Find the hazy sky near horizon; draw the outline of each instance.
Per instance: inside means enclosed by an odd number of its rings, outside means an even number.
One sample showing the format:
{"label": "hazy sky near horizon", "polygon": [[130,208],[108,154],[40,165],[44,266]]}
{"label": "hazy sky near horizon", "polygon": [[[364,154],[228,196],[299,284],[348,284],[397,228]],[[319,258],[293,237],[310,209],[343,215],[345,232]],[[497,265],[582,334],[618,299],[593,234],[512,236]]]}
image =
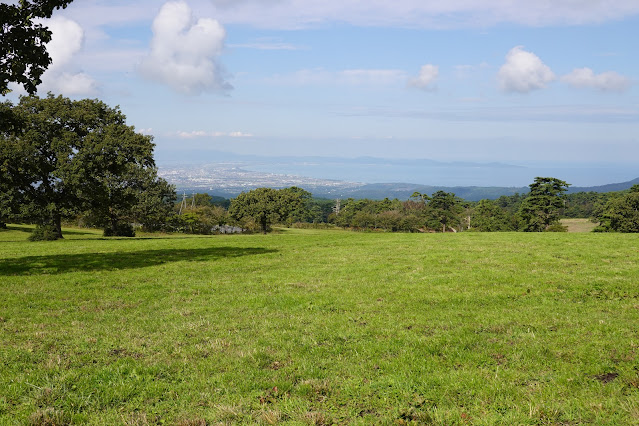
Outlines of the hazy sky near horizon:
{"label": "hazy sky near horizon", "polygon": [[214,151],[264,155],[423,158],[439,160],[523,162],[528,161],[604,162],[633,164],[639,156],[639,1],[635,0],[345,0],[199,0],[170,1],[146,0],[76,0],[65,10],[57,11],[48,23],[54,34],[49,48],[53,59],[40,90],[73,97],[97,97],[112,105],[119,105],[135,129],[155,136],[157,158],[164,159],[179,151],[183,157],[192,149],[198,161],[215,161]]}

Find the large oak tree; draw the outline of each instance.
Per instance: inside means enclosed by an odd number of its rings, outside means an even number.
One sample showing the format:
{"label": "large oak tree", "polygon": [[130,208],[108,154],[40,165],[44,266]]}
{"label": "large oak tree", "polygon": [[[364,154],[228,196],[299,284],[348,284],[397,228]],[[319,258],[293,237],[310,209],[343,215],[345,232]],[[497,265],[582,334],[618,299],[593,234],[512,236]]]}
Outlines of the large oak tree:
{"label": "large oak tree", "polygon": [[149,193],[163,196],[174,191],[158,178],[153,158],[153,138],[135,132],[134,128],[126,125],[126,118],[118,108],[112,108],[100,101],[87,99],[76,101],[50,94],[46,99],[33,96],[24,97],[10,111],[19,125],[0,133],[0,170],[2,174],[0,206],[23,219],[40,225],[52,227],[58,238],[62,237],[61,224],[62,218],[75,216],[81,212],[89,212],[95,223],[116,235],[122,226],[136,219],[134,214],[140,201],[149,204]]}

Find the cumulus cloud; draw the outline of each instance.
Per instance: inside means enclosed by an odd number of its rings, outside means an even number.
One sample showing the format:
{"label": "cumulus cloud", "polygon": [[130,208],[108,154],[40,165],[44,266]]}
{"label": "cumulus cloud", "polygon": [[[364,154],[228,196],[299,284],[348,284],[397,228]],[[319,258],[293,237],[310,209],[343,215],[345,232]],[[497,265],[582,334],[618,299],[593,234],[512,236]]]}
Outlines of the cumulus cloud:
{"label": "cumulus cloud", "polygon": [[498,79],[501,89],[507,92],[512,92],[527,93],[534,90],[545,88],[549,83],[555,79],[555,75],[549,67],[543,63],[539,57],[533,53],[523,50],[523,46],[516,46],[508,52],[505,63],[500,69],[498,73]]}
{"label": "cumulus cloud", "polygon": [[206,91],[219,92],[225,92],[233,88],[224,80],[223,71],[217,60],[223,49],[226,32],[220,23],[213,19],[205,18],[195,19],[189,6],[183,1],[168,1],[161,9],[153,23],[153,37],[149,54],[145,57],[140,65],[139,70],[143,76],[161,83],[168,85],[177,91],[186,94],[198,94]]}
{"label": "cumulus cloud", "polygon": [[570,74],[564,75],[561,79],[561,81],[577,88],[592,88],[604,91],[612,91],[621,92],[626,90],[630,87],[631,83],[630,79],[613,71],[604,72],[596,75],[593,70],[589,68],[579,68],[573,70]]}
{"label": "cumulus cloud", "polygon": [[436,87],[435,83],[439,73],[439,67],[435,65],[430,64],[426,64],[421,67],[420,72],[418,76],[409,80],[408,85],[412,87],[424,90],[433,91]]}
{"label": "cumulus cloud", "polygon": [[77,95],[92,95],[98,93],[98,84],[92,77],[83,72],[74,72],[73,67],[73,59],[82,49],[84,38],[84,32],[81,26],[74,21],[63,17],[55,17],[43,22],[52,32],[52,39],[47,45],[47,49],[52,61],[49,67],[42,77],[41,90],[65,94],[70,96]]}

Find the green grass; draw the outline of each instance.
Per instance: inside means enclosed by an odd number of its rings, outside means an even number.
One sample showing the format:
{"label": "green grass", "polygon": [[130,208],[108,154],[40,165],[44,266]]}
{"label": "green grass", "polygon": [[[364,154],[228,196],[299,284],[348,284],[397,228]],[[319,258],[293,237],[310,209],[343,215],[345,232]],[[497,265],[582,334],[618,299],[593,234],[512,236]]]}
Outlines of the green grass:
{"label": "green grass", "polygon": [[639,424],[639,236],[618,234],[504,233],[406,234],[287,230],[277,234],[202,237],[149,235],[134,239],[105,239],[92,231],[67,230],[64,241],[27,243],[28,228],[15,226],[0,232],[0,424],[177,424],[181,425],[244,424]]}

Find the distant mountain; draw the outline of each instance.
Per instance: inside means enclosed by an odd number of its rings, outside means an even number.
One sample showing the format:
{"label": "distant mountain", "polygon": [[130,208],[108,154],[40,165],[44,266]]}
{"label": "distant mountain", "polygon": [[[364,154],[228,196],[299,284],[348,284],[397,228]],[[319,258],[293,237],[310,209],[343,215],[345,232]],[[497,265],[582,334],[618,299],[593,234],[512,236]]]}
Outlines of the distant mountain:
{"label": "distant mountain", "polygon": [[630,181],[619,183],[614,183],[605,185],[589,187],[569,187],[567,193],[586,192],[602,192],[600,193],[610,192],[621,191],[629,189],[634,185],[639,184],[639,177]]}
{"label": "distant mountain", "polygon": [[[482,199],[496,199],[504,195],[509,196],[518,193],[526,195],[529,191],[529,187],[494,187],[460,186],[453,187],[421,185],[402,183],[380,183],[376,184],[364,184],[358,187],[346,188],[339,190],[335,188],[328,191],[323,191],[317,188],[313,191],[313,196],[321,198],[367,198],[372,199],[397,198],[401,200],[407,199],[415,192],[424,193],[430,195],[439,190],[453,193],[460,198],[470,201],[478,201]],[[569,187],[568,193],[587,192],[601,192],[601,193],[625,190],[639,183],[639,177],[631,181],[590,187]]]}
{"label": "distant mountain", "polygon": [[469,201],[478,201],[482,199],[496,199],[503,195],[513,195],[516,193],[528,193],[529,187],[480,187],[472,186],[464,187],[460,186],[456,187],[421,185],[402,183],[380,183],[378,184],[364,184],[358,187],[340,189],[334,188],[325,192],[317,188],[312,192],[314,196],[320,198],[366,198],[373,199],[396,198],[402,200],[408,199],[413,193],[417,192],[430,195],[439,190],[453,193],[457,196]]}

